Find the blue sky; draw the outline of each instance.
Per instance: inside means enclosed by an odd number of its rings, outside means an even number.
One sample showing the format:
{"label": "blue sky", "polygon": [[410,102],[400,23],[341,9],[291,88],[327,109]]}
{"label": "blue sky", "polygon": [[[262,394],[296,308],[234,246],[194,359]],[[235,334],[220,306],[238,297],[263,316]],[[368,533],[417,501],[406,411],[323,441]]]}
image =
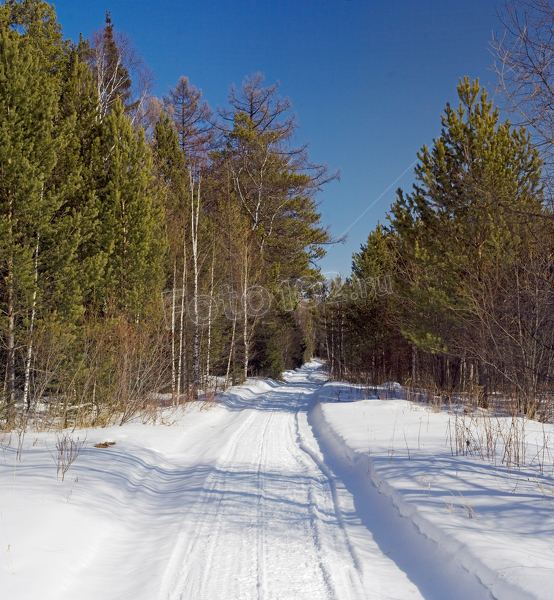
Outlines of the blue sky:
{"label": "blue sky", "polygon": [[493,95],[496,80],[490,68],[493,59],[488,47],[493,33],[501,31],[495,8],[501,3],[488,0],[162,0],[155,2],[143,0],[60,0],[54,4],[66,37],[77,39],[80,32],[86,37],[103,26],[106,10],[110,10],[115,28],[127,32],[151,69],[156,72],[156,95],[162,95],[183,75],[203,91],[203,95],[213,107],[224,104],[231,84],[240,85],[244,77],[258,71],[264,72],[268,84],[280,81],[280,94],[290,97],[299,120],[298,142],[310,141],[311,159],[341,170],[341,181],[329,184],[320,197],[322,220],[337,237],[348,231],[347,243],[330,247],[320,266],[324,272],[350,273],[352,252],[357,252],[379,220],[384,223],[397,186],[409,191],[413,182],[413,163],[420,147],[440,134],[440,115],[448,101],[457,104],[456,87],[460,76],[478,77]]}

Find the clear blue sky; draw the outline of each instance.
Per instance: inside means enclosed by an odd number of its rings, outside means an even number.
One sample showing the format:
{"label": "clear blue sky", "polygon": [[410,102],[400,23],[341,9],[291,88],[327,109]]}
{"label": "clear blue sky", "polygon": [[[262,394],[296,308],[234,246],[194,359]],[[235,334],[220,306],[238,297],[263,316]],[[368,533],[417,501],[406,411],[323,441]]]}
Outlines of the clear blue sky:
{"label": "clear blue sky", "polygon": [[378,221],[384,222],[398,186],[409,191],[413,182],[411,165],[419,149],[440,134],[440,115],[448,101],[457,104],[456,87],[460,76],[478,77],[493,95],[496,80],[490,69],[492,58],[488,47],[493,33],[501,29],[494,9],[501,4],[492,0],[194,0],[59,0],[55,5],[65,36],[76,40],[81,31],[85,37],[103,25],[106,11],[110,9],[115,28],[126,31],[156,76],[156,95],[161,95],[183,75],[201,90],[211,106],[224,105],[230,84],[240,85],[244,77],[258,71],[264,72],[268,85],[279,80],[281,94],[291,99],[299,120],[298,142],[310,141],[312,159],[341,169],[341,181],[330,184],[320,197],[322,220],[337,237],[348,230],[348,242],[331,247],[320,265],[324,272],[350,273],[352,253],[358,250]]}

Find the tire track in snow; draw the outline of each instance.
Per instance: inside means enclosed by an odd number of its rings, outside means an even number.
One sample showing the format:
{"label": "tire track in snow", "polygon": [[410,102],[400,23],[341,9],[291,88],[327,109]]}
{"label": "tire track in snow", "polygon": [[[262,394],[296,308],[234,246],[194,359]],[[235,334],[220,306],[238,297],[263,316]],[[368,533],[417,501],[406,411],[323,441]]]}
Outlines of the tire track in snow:
{"label": "tire track in snow", "polygon": [[[159,598],[177,600],[190,598],[212,600],[238,598],[262,598],[273,599],[296,598],[305,590],[307,596],[319,600],[331,600],[323,566],[313,539],[307,482],[313,474],[307,472],[295,439],[295,419],[293,410],[279,410],[279,404],[284,400],[290,404],[295,398],[294,390],[271,392],[260,402],[260,408],[248,417],[229,443],[206,482],[202,494],[194,509],[199,518],[195,528],[185,527],[180,539],[193,535],[188,544],[181,542],[174,552]],[[244,501],[236,503],[235,498],[242,495]]]}
{"label": "tire track in snow", "polygon": [[[159,600],[179,600],[189,577],[191,564],[187,561],[187,557],[195,553],[203,537],[201,533],[205,525],[206,517],[191,524],[185,521],[181,529],[170,560],[166,569],[158,597]],[[217,472],[220,464],[224,464],[228,455],[234,451],[237,440],[244,436],[250,422],[254,419],[255,413],[251,412],[238,428],[226,445],[222,454],[204,482],[200,496],[190,511],[201,515],[205,512],[201,508],[206,505],[206,499],[211,497],[218,480]],[[218,502],[221,503],[222,497]]]}
{"label": "tire track in snow", "polygon": [[[320,472],[325,479],[332,499],[332,504],[339,530],[341,534],[341,541],[347,553],[351,560],[349,562],[342,552],[341,557],[342,561],[350,563],[346,565],[346,570],[348,574],[349,587],[358,594],[363,593],[363,586],[361,576],[362,570],[359,558],[349,539],[344,523],[334,477],[315,451],[304,438],[301,431],[299,420],[300,409],[295,416],[295,421],[298,444],[301,449]],[[323,534],[319,517],[315,512],[317,508],[317,502],[314,498],[314,524],[315,534],[320,552],[324,552],[324,545],[322,542]],[[327,573],[327,577],[332,587],[334,596],[339,600],[344,600],[344,596],[338,596],[331,575],[324,566]],[[360,598],[363,596],[357,595],[356,598]],[[321,563],[324,564],[323,558]],[[344,588],[342,591],[344,595]]]}
{"label": "tire track in snow", "polygon": [[[379,579],[373,583],[364,571],[369,555],[365,541],[360,555],[348,532],[354,531],[357,543],[372,536],[361,524],[351,524],[356,517],[345,489],[337,490],[337,479],[324,463],[305,413],[318,388],[318,382],[311,380],[313,368],[288,374],[289,384],[260,394],[256,404],[250,403],[244,410],[248,413],[228,442],[205,482],[199,497],[186,517],[164,577],[158,600],[305,600],[362,600],[395,598],[394,594],[379,593],[398,589]],[[375,564],[369,571],[374,578],[384,563],[394,564],[376,548],[371,550],[371,559]],[[421,598],[416,589],[403,586],[407,594],[402,600]],[[340,500],[348,507],[349,523],[347,528]],[[388,574],[406,576],[389,565]]]}
{"label": "tire track in snow", "polygon": [[[300,551],[297,555],[301,554],[309,565],[305,572],[311,572],[312,582],[306,582],[306,587],[289,597],[290,592],[277,586],[277,578],[268,577],[270,584],[266,590],[268,598],[275,600],[302,597],[298,594],[323,600],[336,600],[324,565],[321,558],[314,529],[314,521],[312,495],[312,474],[308,472],[297,445],[295,423],[296,395],[285,389],[281,392],[291,396],[288,411],[277,415],[275,429],[269,437],[264,450],[264,470],[268,473],[276,470],[275,458],[280,457],[279,466],[283,471],[295,475],[291,488],[298,489],[295,500],[302,504],[302,520],[296,524],[302,533],[302,539],[298,536]],[[264,529],[273,521],[269,513],[267,504],[287,496],[287,490],[272,485],[272,480],[268,478],[265,493],[266,505],[264,523]],[[282,559],[282,549],[275,542],[276,535],[270,536],[265,546],[265,564],[276,566]],[[290,578],[298,569],[297,561],[288,559],[288,571]],[[276,397],[276,402],[283,402],[283,398]],[[298,515],[291,517],[298,520]]]}
{"label": "tire track in snow", "polygon": [[265,495],[264,479],[262,473],[262,467],[266,461],[266,443],[267,433],[274,416],[274,412],[272,410],[270,416],[266,421],[265,425],[258,448],[258,468],[257,475],[259,495],[256,518],[258,531],[257,542],[257,556],[258,560],[257,564],[258,570],[257,574],[258,598],[263,600],[265,596],[266,584],[265,574],[266,570],[265,542],[266,536],[265,523],[263,517],[263,502]]}

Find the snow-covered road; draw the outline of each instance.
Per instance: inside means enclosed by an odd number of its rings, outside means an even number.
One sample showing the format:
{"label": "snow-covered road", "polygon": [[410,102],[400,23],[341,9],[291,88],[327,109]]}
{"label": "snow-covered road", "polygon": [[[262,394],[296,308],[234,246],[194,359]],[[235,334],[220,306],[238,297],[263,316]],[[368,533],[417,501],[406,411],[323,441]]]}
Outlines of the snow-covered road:
{"label": "snow-covered road", "polygon": [[242,409],[244,414],[205,482],[197,501],[187,514],[158,598],[212,600],[220,599],[273,598],[347,599],[365,597],[359,571],[336,504],[330,481],[312,457],[300,430],[306,408],[320,387],[311,381],[309,371],[289,375],[288,385],[260,394],[250,406]]}
{"label": "snow-covered road", "polygon": [[[328,468],[307,420],[307,412],[319,391],[324,376],[314,363],[287,375],[287,384],[258,394],[244,405],[239,402],[227,404],[242,413],[242,418],[233,422],[234,429],[206,480],[196,502],[186,514],[158,596],[158,600],[307,599],[313,600],[388,599],[409,600],[423,597],[417,587],[389,556],[385,555],[356,514],[353,498],[344,485]],[[465,590],[452,591],[452,579],[443,582],[443,591],[434,584],[432,598],[438,598],[490,598],[488,592],[475,581]],[[425,578],[441,586],[441,579],[430,572]],[[416,565],[422,557],[413,557]]]}
{"label": "snow-covered road", "polygon": [[[367,461],[352,462],[337,445],[330,442],[314,408],[325,378],[320,363],[314,362],[286,375],[286,384],[264,380],[231,389],[220,404],[210,408],[197,403],[172,427],[135,424],[87,431],[87,449],[72,466],[64,481],[56,480],[51,454],[53,433],[41,433],[26,439],[20,462],[14,444],[4,449],[0,466],[0,518],[0,542],[6,562],[0,569],[0,598],[70,600],[353,600],[490,600],[492,596],[486,586],[415,526],[412,519],[403,517],[390,498],[373,484]],[[107,449],[94,448],[94,443],[109,440],[117,443]]]}

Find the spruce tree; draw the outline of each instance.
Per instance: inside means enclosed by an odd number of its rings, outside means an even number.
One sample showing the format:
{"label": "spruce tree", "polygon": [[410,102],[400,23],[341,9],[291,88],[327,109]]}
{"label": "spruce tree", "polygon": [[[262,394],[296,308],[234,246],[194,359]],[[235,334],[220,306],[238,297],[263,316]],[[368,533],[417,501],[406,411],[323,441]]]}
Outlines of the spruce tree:
{"label": "spruce tree", "polygon": [[118,99],[120,100],[127,115],[137,108],[139,101],[132,101],[132,82],[128,67],[130,62],[140,63],[137,57],[132,55],[136,52],[129,45],[129,41],[125,38],[116,39],[110,13],[107,10],[104,28],[99,32],[94,32],[92,44],[88,44],[82,50],[94,75],[99,103],[101,121],[113,110]]}

